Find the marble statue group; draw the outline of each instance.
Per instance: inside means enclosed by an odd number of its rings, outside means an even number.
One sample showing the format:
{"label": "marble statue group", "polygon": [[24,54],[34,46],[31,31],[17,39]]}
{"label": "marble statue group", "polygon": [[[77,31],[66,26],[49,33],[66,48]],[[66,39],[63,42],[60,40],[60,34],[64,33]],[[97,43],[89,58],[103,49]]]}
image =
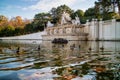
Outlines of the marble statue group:
{"label": "marble statue group", "polygon": [[[76,18],[75,16],[75,19],[72,20],[69,14],[65,12],[64,11],[61,17],[61,22],[60,20],[61,23],[59,24],[63,25],[72,23],[72,24],[76,25],[80,25],[80,20],[77,14]],[[47,23],[47,27],[51,27],[55,25],[53,24],[52,24],[49,20]]]}

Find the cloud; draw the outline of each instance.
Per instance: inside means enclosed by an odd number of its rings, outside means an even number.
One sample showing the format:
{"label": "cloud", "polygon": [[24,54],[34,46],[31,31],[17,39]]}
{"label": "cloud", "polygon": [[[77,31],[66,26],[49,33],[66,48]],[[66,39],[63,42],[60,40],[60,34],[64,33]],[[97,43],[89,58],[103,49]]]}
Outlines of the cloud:
{"label": "cloud", "polygon": [[[36,4],[26,7],[23,8],[23,10],[39,10],[47,12],[48,11],[52,8],[55,7],[57,7],[64,4],[69,6],[70,7],[75,6],[75,4],[79,1],[77,0],[39,0]],[[84,0],[80,0],[79,2],[86,1]]]}

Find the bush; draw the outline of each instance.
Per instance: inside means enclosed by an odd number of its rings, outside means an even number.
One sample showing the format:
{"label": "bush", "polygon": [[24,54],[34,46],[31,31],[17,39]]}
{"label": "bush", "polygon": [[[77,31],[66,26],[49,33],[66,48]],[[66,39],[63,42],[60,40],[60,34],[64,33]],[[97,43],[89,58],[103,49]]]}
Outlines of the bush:
{"label": "bush", "polygon": [[117,13],[113,12],[111,12],[103,14],[103,20],[107,20],[115,18],[118,18],[119,15]]}

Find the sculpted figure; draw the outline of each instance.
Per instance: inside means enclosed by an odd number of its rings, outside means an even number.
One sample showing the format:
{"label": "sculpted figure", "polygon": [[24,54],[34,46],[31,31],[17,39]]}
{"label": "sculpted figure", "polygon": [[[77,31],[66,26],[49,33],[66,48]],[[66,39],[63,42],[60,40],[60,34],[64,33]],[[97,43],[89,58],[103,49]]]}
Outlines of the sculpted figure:
{"label": "sculpted figure", "polygon": [[47,23],[47,27],[53,27],[54,26],[49,20]]}
{"label": "sculpted figure", "polygon": [[75,18],[75,23],[76,25],[80,25],[80,20],[78,16],[78,14]]}
{"label": "sculpted figure", "polygon": [[71,18],[69,14],[65,12],[63,12],[61,19],[61,23],[62,25],[67,23],[71,22]]}
{"label": "sculpted figure", "polygon": [[78,14],[73,21],[72,19],[72,24],[79,25],[80,25],[80,20],[78,16]]}

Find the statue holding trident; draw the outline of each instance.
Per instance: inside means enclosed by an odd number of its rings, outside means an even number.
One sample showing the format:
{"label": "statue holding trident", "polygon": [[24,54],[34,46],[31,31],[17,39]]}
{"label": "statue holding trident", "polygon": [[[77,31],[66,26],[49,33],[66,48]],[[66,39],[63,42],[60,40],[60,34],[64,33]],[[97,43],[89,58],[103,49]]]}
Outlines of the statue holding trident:
{"label": "statue holding trident", "polygon": [[80,24],[80,20],[77,14],[75,18],[75,19],[72,20],[72,24],[76,25],[80,25],[81,23]]}
{"label": "statue holding trident", "polygon": [[61,19],[61,25],[66,24],[69,22],[71,22],[71,18],[69,14],[65,12],[63,12]]}
{"label": "statue holding trident", "polygon": [[75,18],[75,23],[76,25],[80,25],[80,20],[77,14]]}

